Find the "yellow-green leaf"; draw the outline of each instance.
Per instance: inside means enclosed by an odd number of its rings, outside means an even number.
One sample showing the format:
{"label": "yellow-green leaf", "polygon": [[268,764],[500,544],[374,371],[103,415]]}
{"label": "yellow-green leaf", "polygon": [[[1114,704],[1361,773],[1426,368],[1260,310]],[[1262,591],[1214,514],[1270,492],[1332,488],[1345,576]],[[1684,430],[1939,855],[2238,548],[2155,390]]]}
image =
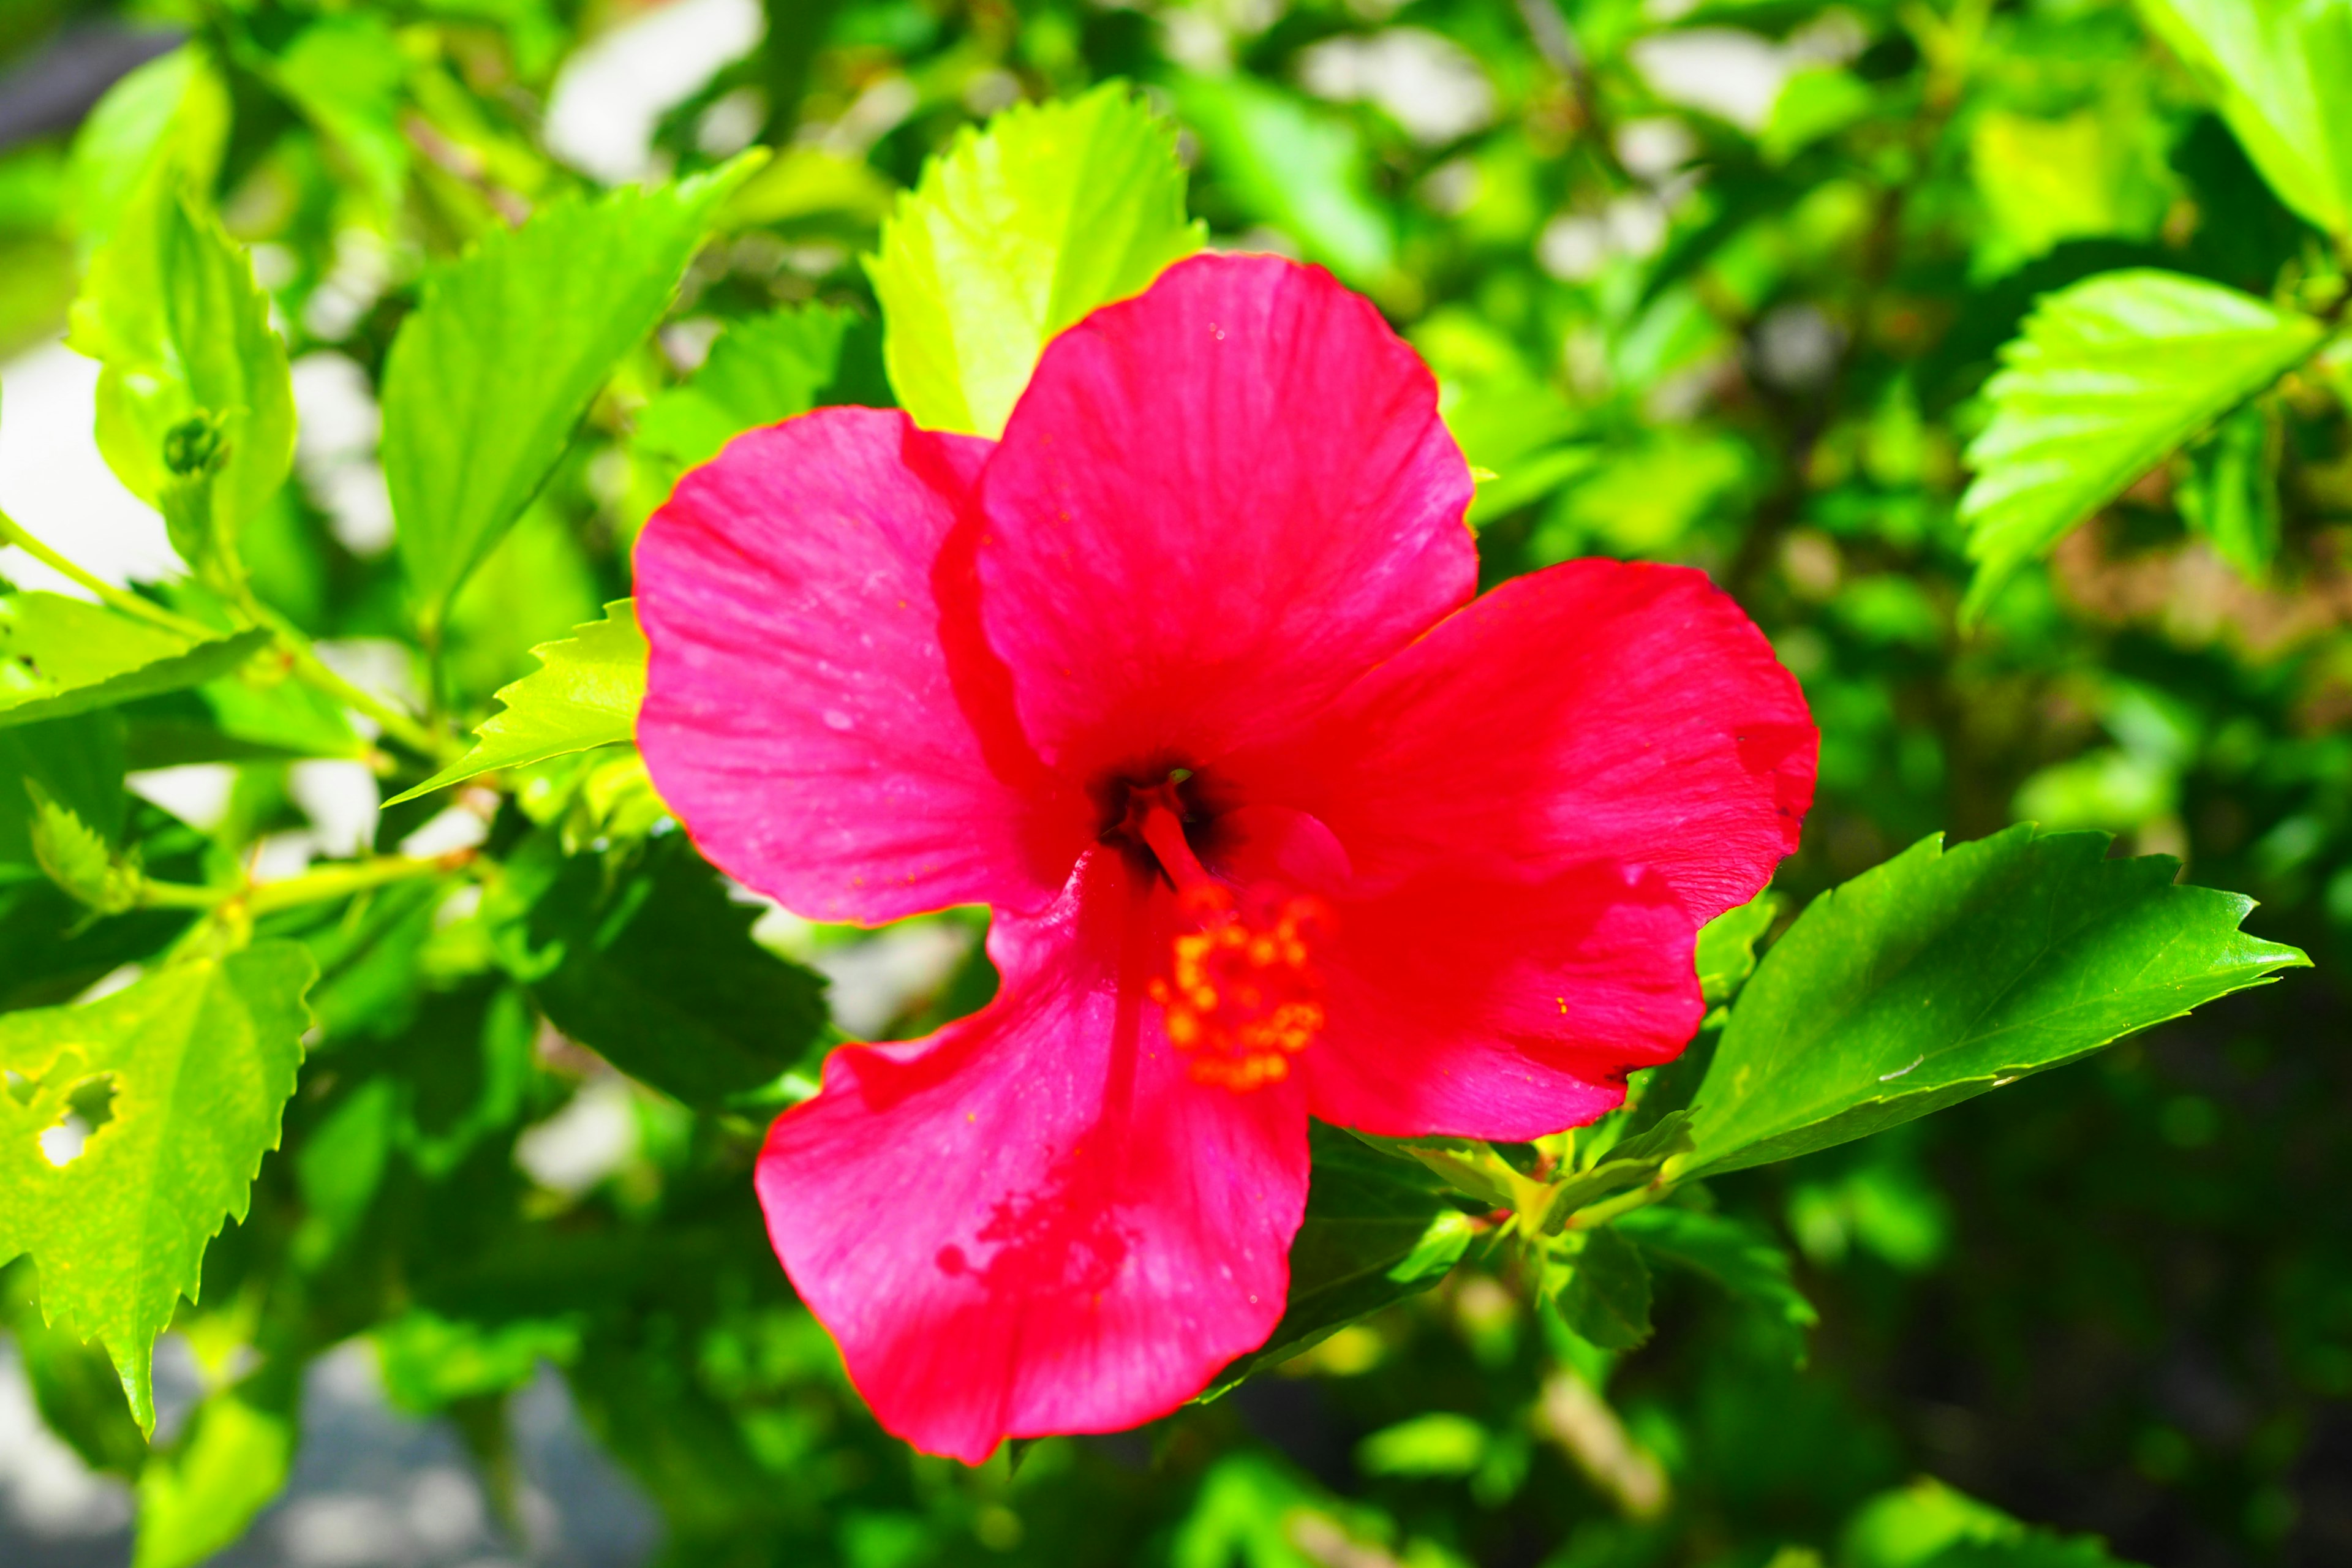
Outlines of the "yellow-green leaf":
{"label": "yellow-green leaf", "polygon": [[268,942],[227,957],[173,963],[95,1002],[0,1015],[0,1260],[29,1253],[39,1269],[41,1308],[47,1321],[106,1346],[142,1428],[152,1428],[152,1350],[181,1296],[195,1297],[205,1247],[226,1218],[243,1219],[262,1154],[278,1144],[282,1108],[293,1090],[309,1016],[302,999],[317,971],[309,952],[295,942]]}
{"label": "yellow-green leaf", "polygon": [[1049,339],[1100,305],[1139,292],[1169,264],[1200,248],[1205,231],[1184,216],[1185,174],[1175,153],[1175,127],[1156,116],[1123,84],[1114,81],[1070,101],[1010,108],[980,131],[968,130],[927,165],[918,188],[901,198],[866,266],[885,316],[885,363],[900,404],[925,427],[997,437]]}

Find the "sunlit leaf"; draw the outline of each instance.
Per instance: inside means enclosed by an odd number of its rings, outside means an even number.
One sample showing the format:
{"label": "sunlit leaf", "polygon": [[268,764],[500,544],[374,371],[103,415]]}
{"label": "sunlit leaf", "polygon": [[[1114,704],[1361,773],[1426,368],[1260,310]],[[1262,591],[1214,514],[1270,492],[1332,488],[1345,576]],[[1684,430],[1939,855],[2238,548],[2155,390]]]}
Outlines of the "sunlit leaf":
{"label": "sunlit leaf", "polygon": [[2302,361],[2323,339],[2321,324],[2230,289],[2172,273],[2134,270],[2102,274],[2042,299],[1986,390],[1993,418],[1967,452],[1976,476],[1962,499],[1959,514],[1971,530],[1968,551],[1978,565],[1966,606],[1979,613],[2012,574],[2199,431]]}
{"label": "sunlit leaf", "polygon": [[[269,321],[269,296],[256,283],[249,258],[211,214],[195,208],[170,170],[150,180],[126,208],[92,263],[73,314],[69,345],[104,364],[98,389],[97,435],[101,453],[128,489],[167,512],[175,545],[193,565],[202,565],[196,541],[185,537],[175,503],[186,493],[216,536],[228,538],[259,512],[284,482],[291,463],[296,422],[286,349]],[[199,468],[210,471],[203,489],[193,489]]]}
{"label": "sunlit leaf", "polygon": [[678,833],[655,838],[615,877],[597,856],[563,857],[544,832],[511,862],[499,915],[526,903],[509,947],[510,963],[557,1026],[633,1076],[690,1104],[710,1105],[768,1083],[801,1062],[825,1019],[820,978],[773,955],[750,940],[756,908],[731,900],[722,882]]}
{"label": "sunlit leaf", "polygon": [[2037,835],[2030,824],[1944,851],[1940,834],[1814,900],[1768,954],[1738,1000],[1695,1103],[1696,1150],[1677,1163],[1676,1175],[1741,1169],[1855,1139],[2070,1060],[2128,1034],[2309,962],[2300,952],[2240,931],[2252,901],[2235,894],[2174,883],[2179,863],[2166,856],[2109,860],[2104,834]]}
{"label": "sunlit leaf", "polygon": [[[41,1307],[48,1321],[106,1344],[142,1426],[152,1428],[152,1347],[181,1296],[195,1296],[205,1247],[226,1218],[243,1218],[262,1154],[277,1145],[282,1107],[292,1091],[309,1017],[301,999],[315,971],[299,945],[271,941],[221,960],[199,959],[171,965],[95,1002],[0,1016],[0,1067],[7,1074],[0,1102],[0,1258],[29,1252],[39,1267]],[[75,1114],[95,1128],[73,1153],[58,1137]]]}
{"label": "sunlit leaf", "polygon": [[389,353],[383,382],[383,462],[398,527],[398,549],[425,624],[436,626],[457,588],[519,517],[566,447],[582,417],[621,359],[658,324],[719,208],[761,160],[755,152],[711,174],[668,185],[614,192],[593,202],[562,201],[543,208],[518,231],[493,233],[460,260],[427,279],[420,307],[404,324]]}
{"label": "sunlit leaf", "polygon": [[0,728],[73,715],[205,682],[231,670],[272,641],[272,633],[257,628],[203,642],[84,601],[45,593],[25,592],[0,596]]}
{"label": "sunlit leaf", "polygon": [[289,1411],[268,1409],[230,1389],[207,1399],[194,1411],[188,1434],[172,1453],[153,1458],[140,1474],[138,1529],[131,1568],[194,1568],[238,1539],[255,1516],[281,1492],[290,1473],[296,1440],[295,1422]]}
{"label": "sunlit leaf", "polygon": [[1185,174],[1175,154],[1175,128],[1150,112],[1124,84],[1111,82],[1072,100],[1008,109],[981,131],[968,131],[928,163],[921,182],[887,219],[868,269],[885,317],[885,359],[900,405],[923,426],[998,437],[1047,340],[1099,305],[1139,292],[1168,264],[1201,247],[1205,232],[1184,217]]}
{"label": "sunlit leaf", "polygon": [[504,709],[478,728],[476,745],[463,759],[384,804],[394,805],[480,774],[633,739],[635,717],[645,692],[647,647],[634,614],[633,600],[618,600],[606,606],[606,618],[576,627],[573,637],[533,648],[543,668],[496,693]]}
{"label": "sunlit leaf", "polygon": [[68,169],[69,215],[74,227],[86,244],[103,240],[135,195],[166,166],[201,189],[211,185],[226,144],[231,113],[228,90],[207,48],[192,43],[168,52],[121,77],[90,111],[75,135]]}
{"label": "sunlit leaf", "polygon": [[2139,10],[2153,30],[2202,78],[2250,159],[2281,199],[2320,227],[2342,237],[2352,234],[2352,118],[2344,113],[2343,86],[2352,79],[2352,7],[2336,0],[2140,0]]}

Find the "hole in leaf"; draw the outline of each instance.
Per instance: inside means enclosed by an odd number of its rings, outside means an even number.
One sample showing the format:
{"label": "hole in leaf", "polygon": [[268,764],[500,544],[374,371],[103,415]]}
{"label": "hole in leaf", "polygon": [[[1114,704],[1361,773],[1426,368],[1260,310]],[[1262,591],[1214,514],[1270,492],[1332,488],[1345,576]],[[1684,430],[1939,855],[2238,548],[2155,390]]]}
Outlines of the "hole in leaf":
{"label": "hole in leaf", "polygon": [[84,1079],[71,1087],[66,1096],[66,1109],[57,1123],[42,1131],[38,1141],[44,1155],[53,1167],[63,1168],[80,1156],[96,1132],[112,1120],[111,1106],[116,1092],[111,1074],[101,1074]]}

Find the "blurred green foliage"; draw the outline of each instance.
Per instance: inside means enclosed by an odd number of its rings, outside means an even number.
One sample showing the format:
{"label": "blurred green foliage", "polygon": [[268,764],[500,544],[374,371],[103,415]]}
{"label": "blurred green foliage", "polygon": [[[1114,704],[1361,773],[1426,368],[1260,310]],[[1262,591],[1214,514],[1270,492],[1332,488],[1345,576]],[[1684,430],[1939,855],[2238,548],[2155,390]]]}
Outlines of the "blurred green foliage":
{"label": "blurred green foliage", "polygon": [[[2020,819],[2105,831],[2263,901],[2255,931],[2309,948],[2321,969],[1923,1122],[1706,1185],[1581,1244],[1594,1260],[1555,1311],[1496,1247],[1370,1320],[1332,1319],[1304,1355],[1135,1436],[1040,1441],[974,1470],[913,1455],[876,1429],[769,1253],[747,1178],[763,1120],[831,1037],[914,1034],[983,1002],[994,982],[960,915],[871,936],[751,917],[675,838],[625,749],[539,757],[506,788],[393,805],[364,847],[420,865],[469,837],[495,875],[447,863],[250,913],[252,931],[309,950],[317,1035],[246,1218],[214,1241],[179,1332],[247,1353],[171,1445],[144,1450],[103,1352],[41,1322],[30,1265],[0,1275],[0,1304],[47,1422],[92,1465],[138,1479],[142,1564],[194,1562],[236,1534],[284,1474],[302,1366],[367,1335],[400,1407],[448,1414],[498,1477],[503,1399],[547,1363],[662,1515],[674,1563],[1546,1564],[1546,1568],[2098,1563],[2103,1552],[2164,1563],[2315,1563],[2352,1559],[2352,1068],[2337,1044],[2352,1019],[2352,349],[2320,347],[2344,307],[2344,0],[768,0],[749,48],[628,118],[569,98],[650,9],[613,0],[63,0],[0,7],[1,103],[100,23],[178,38],[82,118],[0,149],[0,350],[54,337],[94,257],[136,258],[159,170],[248,247],[295,387],[409,402],[441,449],[314,440],[268,503],[164,507],[190,538],[233,526],[243,569],[163,589],[132,703],[0,729],[0,761],[51,805],[0,804],[0,1007],[48,1006],[208,927],[196,910],[149,907],[96,921],[45,874],[37,836],[62,808],[93,875],[211,883],[313,823],[302,766],[360,757],[409,784],[457,757],[455,731],[356,734],[323,678],[220,651],[238,595],[415,694],[426,723],[481,721],[546,644],[627,593],[627,546],[676,476],[730,431],[825,401],[886,401],[874,289],[911,260],[865,270],[896,194],[988,113],[1124,78],[1173,118],[1210,244],[1289,250],[1372,295],[1428,360],[1471,463],[1486,580],[1594,552],[1698,563],[1742,601],[1804,684],[1823,733],[1822,787],[1778,918],[1937,829],[1976,839]],[[2053,341],[2127,268],[2167,272],[2252,321],[2256,365],[2225,395],[2167,412],[1979,580],[1960,500],[2009,403],[1987,390],[2008,342]],[[1322,1215],[1381,1222],[1380,1270],[1462,1257],[1461,1216],[1433,1197],[1318,1187]],[[437,495],[477,408],[500,406],[543,433],[503,485]],[[121,771],[188,763],[235,764],[223,810],[193,826],[120,790]],[[817,1025],[809,973],[932,953],[865,1019]],[[682,1023],[632,966],[589,962],[635,920],[704,975]],[[174,305],[126,285],[136,351],[194,381],[212,363]],[[457,385],[432,355],[486,334],[526,337],[542,359],[511,385]],[[717,170],[686,233],[677,198],[598,195],[611,178]],[[565,1163],[550,1131],[590,1106],[623,1122],[610,1158]],[[404,568],[384,520],[458,539]],[[501,237],[551,207],[562,245]],[[200,454],[145,489],[231,474]],[[71,554],[71,519],[17,519]],[[714,1041],[681,1076],[659,1043]],[[786,1053],[748,1022],[801,1019]],[[1061,322],[1049,288],[1023,331]]]}

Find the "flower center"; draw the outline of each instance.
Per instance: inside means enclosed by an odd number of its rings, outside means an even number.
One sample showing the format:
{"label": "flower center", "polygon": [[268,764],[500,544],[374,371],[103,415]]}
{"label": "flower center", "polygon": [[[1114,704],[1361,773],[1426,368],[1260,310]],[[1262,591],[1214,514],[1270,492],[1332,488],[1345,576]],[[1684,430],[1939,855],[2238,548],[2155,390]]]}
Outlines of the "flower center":
{"label": "flower center", "polygon": [[1185,837],[1175,781],[1130,795],[1126,825],[1149,847],[1178,890],[1179,909],[1188,927],[1172,938],[1168,973],[1151,979],[1147,993],[1163,1010],[1164,1028],[1172,1046],[1188,1056],[1191,1078],[1241,1092],[1286,1079],[1292,1057],[1305,1049],[1326,1025],[1322,979],[1312,962],[1314,942],[1328,932],[1331,916],[1322,900],[1307,895],[1238,897],[1204,869]]}

